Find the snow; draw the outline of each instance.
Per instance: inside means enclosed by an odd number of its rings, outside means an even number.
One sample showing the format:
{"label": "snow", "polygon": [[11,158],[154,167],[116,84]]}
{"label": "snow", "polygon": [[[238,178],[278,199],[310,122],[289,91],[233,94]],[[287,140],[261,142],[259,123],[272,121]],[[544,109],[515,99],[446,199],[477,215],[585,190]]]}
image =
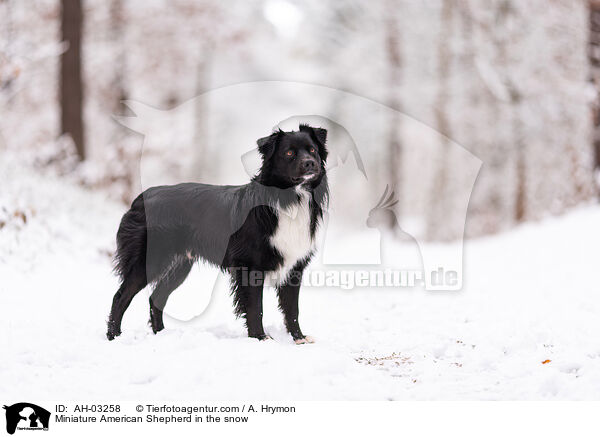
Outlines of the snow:
{"label": "snow", "polygon": [[285,332],[272,289],[265,292],[265,329],[275,340],[262,342],[246,338],[241,321],[234,318],[223,280],[206,313],[189,323],[166,318],[166,330],[154,336],[148,325],[147,291],[140,292],[125,316],[122,336],[110,343],[105,338],[105,322],[118,279],[111,273],[115,234],[124,206],[107,199],[103,194],[86,190],[68,182],[18,165],[5,154],[0,157],[3,189],[0,198],[0,306],[6,315],[0,321],[0,344],[4,359],[0,361],[0,383],[4,399],[115,399],[126,400],[249,399],[339,400],[432,399],[598,399],[600,388],[600,300],[597,296],[597,261],[600,257],[600,206],[582,206],[567,215],[524,225],[504,234],[468,241],[465,246],[464,289],[457,292],[430,292],[417,289],[306,289],[301,293],[301,321],[304,332],[316,338],[317,343],[297,346]]}

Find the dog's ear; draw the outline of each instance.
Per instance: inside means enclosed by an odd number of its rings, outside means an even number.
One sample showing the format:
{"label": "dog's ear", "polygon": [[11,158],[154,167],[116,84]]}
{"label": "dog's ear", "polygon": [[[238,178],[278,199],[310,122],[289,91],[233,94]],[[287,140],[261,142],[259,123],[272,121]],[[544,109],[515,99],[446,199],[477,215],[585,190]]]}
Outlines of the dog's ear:
{"label": "dog's ear", "polygon": [[306,124],[300,124],[300,131],[308,132],[311,136],[317,143],[319,147],[319,154],[322,161],[326,161],[328,153],[326,146],[327,134],[327,130],[322,128],[314,128]]}
{"label": "dog's ear", "polygon": [[271,158],[276,148],[279,137],[283,132],[279,130],[266,137],[261,138],[257,140],[258,149],[263,158],[264,162]]}

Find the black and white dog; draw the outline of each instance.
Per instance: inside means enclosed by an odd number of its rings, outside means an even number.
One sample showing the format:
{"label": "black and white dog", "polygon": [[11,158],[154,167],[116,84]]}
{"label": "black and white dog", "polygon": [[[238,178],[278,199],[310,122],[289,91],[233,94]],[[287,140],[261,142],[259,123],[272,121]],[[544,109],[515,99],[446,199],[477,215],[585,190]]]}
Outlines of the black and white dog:
{"label": "black and white dog", "polygon": [[298,320],[298,299],[302,273],[315,252],[315,234],[327,203],[328,189],[325,165],[327,156],[325,129],[300,124],[299,131],[285,132],[279,130],[256,142],[263,161],[259,172],[250,183],[240,186],[221,186],[193,183],[152,187],[138,196],[123,217],[117,235],[116,270],[123,282],[114,297],[108,323],[107,337],[110,341],[120,334],[122,318],[134,296],[148,284],[154,284],[150,300],[150,324],[155,333],[164,329],[162,314],[169,295],[186,279],[195,261],[203,260],[230,273],[236,315],[245,317],[248,335],[261,340],[270,338],[264,331],[262,323],[263,284],[268,283],[275,285],[287,329],[297,343],[312,343],[312,339],[302,333]]}

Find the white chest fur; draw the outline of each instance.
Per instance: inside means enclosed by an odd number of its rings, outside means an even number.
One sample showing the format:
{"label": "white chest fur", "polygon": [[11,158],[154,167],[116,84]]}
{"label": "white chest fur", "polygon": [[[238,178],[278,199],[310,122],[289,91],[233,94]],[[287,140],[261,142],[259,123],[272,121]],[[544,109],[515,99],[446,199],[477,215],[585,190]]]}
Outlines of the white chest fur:
{"label": "white chest fur", "polygon": [[283,258],[283,264],[280,269],[272,274],[268,281],[271,285],[275,285],[284,281],[290,271],[296,263],[310,255],[314,250],[315,244],[310,231],[311,217],[309,205],[309,194],[301,190],[301,201],[283,210],[278,210],[278,225],[275,232],[270,240],[272,246],[280,253]]}

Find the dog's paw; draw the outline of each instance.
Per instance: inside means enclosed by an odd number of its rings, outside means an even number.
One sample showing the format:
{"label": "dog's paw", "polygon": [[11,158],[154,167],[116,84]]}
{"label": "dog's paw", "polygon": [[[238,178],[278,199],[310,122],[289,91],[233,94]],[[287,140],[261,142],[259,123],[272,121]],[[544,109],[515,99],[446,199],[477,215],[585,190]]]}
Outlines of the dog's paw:
{"label": "dog's paw", "polygon": [[264,335],[256,336],[252,337],[255,338],[260,341],[262,341],[273,340],[273,339],[270,335],[266,334],[262,334]]}
{"label": "dog's paw", "polygon": [[121,331],[119,327],[117,327],[115,323],[111,321],[108,322],[108,327],[107,331],[106,336],[109,341],[113,340],[120,335],[121,335]]}
{"label": "dog's paw", "polygon": [[117,337],[122,333],[120,332],[108,331],[106,335],[107,339],[110,341],[114,340]]}
{"label": "dog's paw", "polygon": [[305,336],[305,337],[294,340],[296,344],[310,344],[315,343],[315,341],[312,337],[308,336]]}

